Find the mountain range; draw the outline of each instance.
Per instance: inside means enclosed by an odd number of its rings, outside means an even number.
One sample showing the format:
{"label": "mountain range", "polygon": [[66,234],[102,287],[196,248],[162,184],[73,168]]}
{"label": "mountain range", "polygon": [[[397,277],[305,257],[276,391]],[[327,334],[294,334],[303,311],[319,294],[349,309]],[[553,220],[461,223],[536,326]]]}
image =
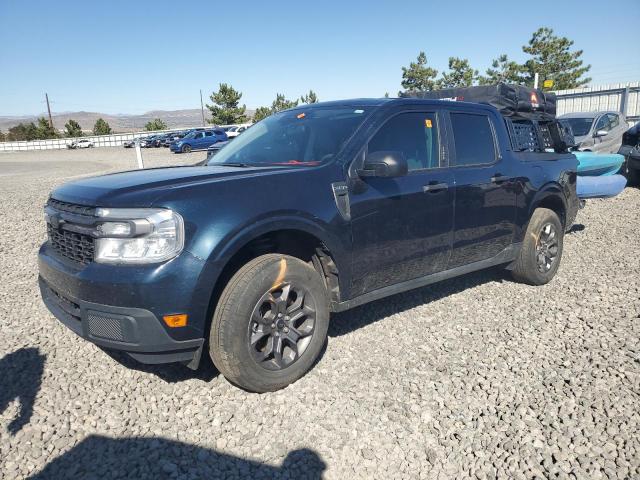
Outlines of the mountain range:
{"label": "mountain range", "polygon": [[[110,114],[80,111],[74,112],[65,112],[52,114],[53,126],[60,131],[64,130],[64,126],[71,118],[79,123],[83,131],[90,132],[98,118],[103,118],[110,126],[114,133],[142,131],[146,123],[156,118],[163,120],[169,128],[186,128],[202,126],[202,115],[200,109],[185,109],[172,111],[158,110],[150,111],[140,115],[124,114]],[[20,116],[0,116],[0,131],[6,132],[12,127],[20,123],[37,122],[38,117],[47,117],[46,113],[38,115]],[[205,109],[205,119],[211,119],[209,111]],[[247,110],[247,115],[251,117],[254,110]]]}

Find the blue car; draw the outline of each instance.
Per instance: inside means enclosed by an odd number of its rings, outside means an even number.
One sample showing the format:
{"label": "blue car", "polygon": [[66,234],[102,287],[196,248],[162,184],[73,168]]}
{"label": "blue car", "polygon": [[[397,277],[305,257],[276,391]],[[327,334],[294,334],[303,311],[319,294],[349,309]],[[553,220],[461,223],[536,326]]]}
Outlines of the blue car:
{"label": "blue car", "polygon": [[170,144],[170,150],[175,153],[188,153],[195,150],[205,150],[210,146],[218,142],[229,140],[226,134],[222,129],[217,128],[213,129],[208,129],[194,130],[190,132],[182,138]]}

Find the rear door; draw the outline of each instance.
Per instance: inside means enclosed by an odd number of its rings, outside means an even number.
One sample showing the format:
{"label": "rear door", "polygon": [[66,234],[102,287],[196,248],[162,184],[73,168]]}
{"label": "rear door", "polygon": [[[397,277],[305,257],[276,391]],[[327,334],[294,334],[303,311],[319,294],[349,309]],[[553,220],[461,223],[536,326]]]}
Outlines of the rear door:
{"label": "rear door", "polygon": [[455,184],[455,212],[453,246],[448,268],[453,268],[493,257],[512,244],[516,211],[516,199],[517,185],[515,168],[502,158],[497,140],[494,119],[489,113],[461,109],[449,112],[451,134],[451,159]]}
{"label": "rear door", "polygon": [[405,176],[393,178],[367,177],[360,179],[350,193],[353,243],[353,273],[352,292],[354,296],[440,271],[446,268],[451,249],[453,222],[453,175],[447,165],[445,131],[442,127],[443,119],[435,108],[416,111],[398,111],[387,120],[368,141],[366,151],[394,151],[403,153],[408,162],[409,172]]}

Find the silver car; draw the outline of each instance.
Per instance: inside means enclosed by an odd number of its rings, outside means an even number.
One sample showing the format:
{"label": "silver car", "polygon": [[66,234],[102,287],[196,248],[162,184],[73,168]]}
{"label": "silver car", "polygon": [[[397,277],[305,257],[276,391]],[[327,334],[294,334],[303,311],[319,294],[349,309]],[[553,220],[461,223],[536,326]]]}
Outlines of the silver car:
{"label": "silver car", "polygon": [[562,124],[571,128],[575,139],[578,150],[585,151],[590,151],[602,153],[617,153],[622,143],[622,136],[629,127],[623,113],[612,111],[604,112],[592,112],[570,113],[558,117]]}

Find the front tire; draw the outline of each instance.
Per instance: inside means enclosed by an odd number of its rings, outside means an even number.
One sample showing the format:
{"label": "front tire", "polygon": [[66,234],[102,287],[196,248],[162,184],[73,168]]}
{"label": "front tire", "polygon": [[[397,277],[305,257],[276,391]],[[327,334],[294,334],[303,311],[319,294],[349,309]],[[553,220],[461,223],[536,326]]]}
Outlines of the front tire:
{"label": "front tire", "polygon": [[560,264],[563,246],[564,229],[558,216],[554,211],[544,208],[538,208],[534,212],[529,223],[519,255],[514,264],[512,271],[513,277],[518,281],[532,285],[542,285],[548,283],[555,276]]}
{"label": "front tire", "polygon": [[190,153],[192,149],[190,145],[183,145],[181,149],[181,152],[184,153]]}
{"label": "front tire", "polygon": [[209,350],[214,364],[229,381],[247,390],[259,393],[278,390],[298,380],[310,369],[318,357],[326,341],[329,319],[329,306],[326,289],[319,273],[310,265],[297,258],[280,254],[267,254],[250,261],[233,276],[223,291],[213,317],[210,335]]}

